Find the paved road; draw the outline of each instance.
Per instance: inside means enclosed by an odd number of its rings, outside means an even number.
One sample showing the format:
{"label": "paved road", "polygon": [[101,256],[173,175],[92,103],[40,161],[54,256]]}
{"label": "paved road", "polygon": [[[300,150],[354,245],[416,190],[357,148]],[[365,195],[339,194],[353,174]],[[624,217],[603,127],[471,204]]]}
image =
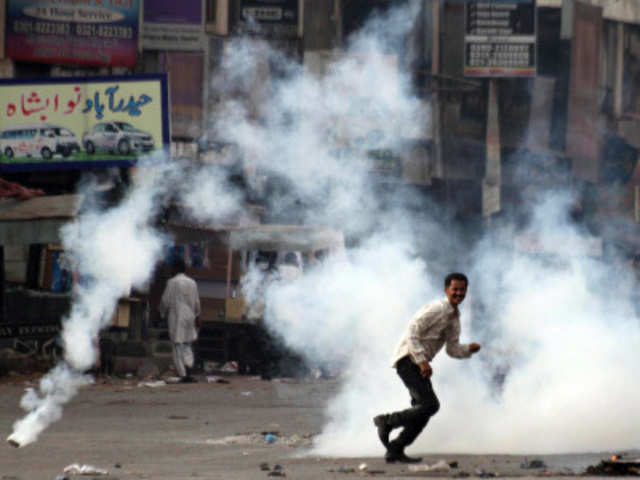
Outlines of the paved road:
{"label": "paved road", "polygon": [[[447,462],[458,461],[458,467],[447,473],[410,472],[405,465],[388,465],[380,458],[319,458],[302,454],[307,451],[313,435],[321,431],[325,400],[340,387],[335,380],[283,380],[270,382],[248,377],[227,376],[228,384],[205,382],[157,387],[138,386],[139,380],[132,378],[97,383],[82,390],[65,409],[63,418],[44,432],[36,443],[15,450],[6,443],[0,444],[0,480],[54,480],[69,465],[76,463],[108,470],[108,475],[77,477],[102,480],[165,479],[230,479],[265,480],[275,477],[277,464],[288,479],[350,479],[372,476],[387,478],[413,478],[421,476],[461,476],[461,472],[469,472],[473,478],[479,470],[498,473],[502,476],[549,476],[541,470],[524,470],[520,468],[521,456],[446,455]],[[5,438],[9,435],[13,422],[20,417],[19,400],[25,387],[25,380],[8,378],[0,379],[0,428]],[[597,463],[605,454],[540,457],[558,474],[570,465],[578,474],[588,465]],[[276,432],[277,440],[270,444],[265,441],[265,432]],[[424,462],[433,464],[444,456],[426,456]],[[367,463],[367,471],[362,472],[357,469],[361,463]]]}

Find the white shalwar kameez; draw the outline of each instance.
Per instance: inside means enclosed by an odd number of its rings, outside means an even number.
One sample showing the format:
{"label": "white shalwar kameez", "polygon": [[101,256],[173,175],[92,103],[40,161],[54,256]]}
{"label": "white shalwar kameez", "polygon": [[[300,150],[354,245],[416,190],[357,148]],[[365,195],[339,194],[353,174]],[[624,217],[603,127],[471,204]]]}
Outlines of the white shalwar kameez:
{"label": "white shalwar kameez", "polygon": [[186,376],[186,367],[191,368],[195,362],[191,345],[197,339],[196,318],[201,314],[201,308],[196,281],[181,273],[168,280],[159,308],[160,314],[167,319],[169,330],[169,335],[172,342],[174,362],[178,375],[182,377]]}

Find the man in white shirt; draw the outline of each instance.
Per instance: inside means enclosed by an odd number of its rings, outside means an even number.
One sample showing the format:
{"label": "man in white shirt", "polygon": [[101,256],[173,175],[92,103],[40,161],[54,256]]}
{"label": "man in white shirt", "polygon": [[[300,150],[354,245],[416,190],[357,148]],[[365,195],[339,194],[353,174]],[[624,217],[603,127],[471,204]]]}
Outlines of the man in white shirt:
{"label": "man in white shirt", "polygon": [[[458,306],[464,300],[468,285],[468,278],[462,273],[450,273],[444,280],[446,298],[434,301],[422,307],[411,320],[406,331],[394,354],[393,365],[410,393],[412,407],[401,411],[375,416],[374,421],[380,439],[387,450],[385,458],[388,463],[398,462],[407,463],[418,462],[422,459],[405,456],[404,449],[414,441],[426,425],[428,421],[439,409],[439,401],[433,390],[430,378],[433,372],[430,363],[445,344],[447,353],[453,358],[467,358],[481,349],[478,343],[459,344],[460,328],[460,317]],[[389,441],[389,435],[392,430],[400,427],[404,428],[393,441]]]}
{"label": "man in white shirt", "polygon": [[182,257],[174,260],[173,269],[174,276],[168,281],[162,297],[159,309],[161,316],[167,320],[170,338],[172,343],[174,364],[183,384],[195,381],[188,371],[194,366],[194,357],[192,347],[192,343],[197,340],[200,323],[199,317],[201,312],[199,296],[196,282],[185,274],[186,266]]}

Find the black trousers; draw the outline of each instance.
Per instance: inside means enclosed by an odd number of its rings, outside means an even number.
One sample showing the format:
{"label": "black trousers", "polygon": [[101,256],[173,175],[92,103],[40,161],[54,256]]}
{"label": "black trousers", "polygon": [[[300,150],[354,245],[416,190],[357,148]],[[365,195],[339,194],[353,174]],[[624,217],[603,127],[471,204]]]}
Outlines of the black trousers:
{"label": "black trousers", "polygon": [[391,413],[388,420],[388,425],[394,428],[403,427],[402,431],[390,444],[389,449],[396,451],[401,451],[415,440],[427,424],[429,420],[439,409],[440,405],[429,378],[422,377],[419,367],[407,356],[397,362],[396,367],[397,372],[410,393],[412,407],[401,411]]}

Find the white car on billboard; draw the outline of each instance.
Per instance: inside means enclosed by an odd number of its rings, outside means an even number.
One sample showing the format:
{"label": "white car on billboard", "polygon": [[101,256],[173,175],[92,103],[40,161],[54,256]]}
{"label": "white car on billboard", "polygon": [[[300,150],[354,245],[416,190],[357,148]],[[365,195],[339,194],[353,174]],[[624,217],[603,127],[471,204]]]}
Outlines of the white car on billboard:
{"label": "white car on billboard", "polygon": [[4,128],[0,133],[0,150],[5,158],[24,157],[39,157],[47,160],[58,154],[67,157],[80,151],[80,145],[75,134],[70,129],[56,125],[41,123],[36,124],[18,125]]}
{"label": "white car on billboard", "polygon": [[154,149],[154,143],[153,136],[149,133],[138,129],[129,123],[118,121],[96,123],[83,137],[83,144],[85,149],[88,154],[92,154],[99,150],[105,150],[111,153],[115,153],[126,155],[133,153],[147,152]]}

